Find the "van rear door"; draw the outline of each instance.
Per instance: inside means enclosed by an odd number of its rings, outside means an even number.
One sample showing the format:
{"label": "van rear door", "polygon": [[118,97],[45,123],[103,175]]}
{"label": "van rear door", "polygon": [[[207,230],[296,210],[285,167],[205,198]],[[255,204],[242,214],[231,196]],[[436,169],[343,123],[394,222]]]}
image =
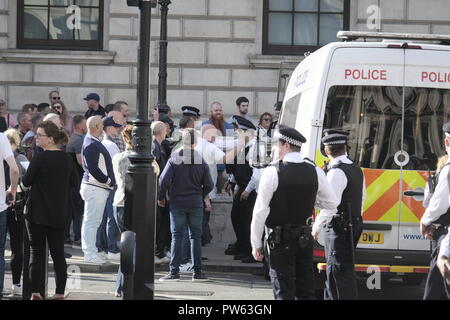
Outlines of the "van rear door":
{"label": "van rear door", "polygon": [[[405,49],[405,98],[404,141],[403,145],[409,161],[405,164],[403,172],[403,187],[407,190],[421,190],[425,185],[429,172],[435,170],[438,156],[445,154],[443,142],[442,124],[449,121],[450,111],[449,107],[450,99],[450,68],[448,62],[450,58],[450,51],[419,49]],[[399,233],[399,249],[414,250],[429,250],[429,242],[419,235],[418,224],[425,210],[420,200],[409,197],[403,197]]]}
{"label": "van rear door", "polygon": [[365,229],[358,247],[365,248],[397,250],[398,246],[398,239],[402,196],[401,195],[401,167],[395,159],[402,151],[402,131],[403,115],[402,108],[404,73],[404,55],[402,50],[393,50],[389,48],[356,48],[339,48],[334,51],[332,58],[324,95],[324,128],[338,128],[350,131],[351,136],[349,156],[363,168],[366,185],[366,199],[364,205],[364,217]]}

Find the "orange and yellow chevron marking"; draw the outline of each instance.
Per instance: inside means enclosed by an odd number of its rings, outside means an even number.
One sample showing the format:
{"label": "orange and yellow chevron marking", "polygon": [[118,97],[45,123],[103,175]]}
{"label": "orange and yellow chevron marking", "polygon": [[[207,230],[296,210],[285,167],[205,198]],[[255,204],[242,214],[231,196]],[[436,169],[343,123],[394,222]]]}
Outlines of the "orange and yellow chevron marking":
{"label": "orange and yellow chevron marking", "polygon": [[[400,172],[395,170],[363,169],[366,183],[366,199],[364,205],[364,220],[375,221],[398,221],[399,184]],[[388,214],[384,220],[380,219],[387,214]]]}
{"label": "orange and yellow chevron marking", "polygon": [[409,171],[403,171],[402,176],[402,181],[400,181],[400,170],[363,169],[366,183],[366,200],[364,204],[364,220],[375,221],[394,222],[398,222],[398,217],[399,207],[401,203],[401,213],[400,222],[410,222],[414,223],[419,221],[424,212],[424,209],[421,202],[416,201],[411,197],[406,197],[402,195],[401,202],[399,202],[400,182],[402,187],[402,191],[413,190],[418,187],[424,188],[427,178],[427,172]]}
{"label": "orange and yellow chevron marking", "polygon": [[[402,198],[403,205],[402,206],[400,221],[406,223],[414,223],[419,222],[424,213],[425,209],[422,204],[422,203],[415,200],[411,197],[407,197],[403,195]],[[420,171],[408,171],[404,170],[402,176],[403,174],[403,190],[413,190],[418,187],[425,188],[428,176],[428,172]]]}

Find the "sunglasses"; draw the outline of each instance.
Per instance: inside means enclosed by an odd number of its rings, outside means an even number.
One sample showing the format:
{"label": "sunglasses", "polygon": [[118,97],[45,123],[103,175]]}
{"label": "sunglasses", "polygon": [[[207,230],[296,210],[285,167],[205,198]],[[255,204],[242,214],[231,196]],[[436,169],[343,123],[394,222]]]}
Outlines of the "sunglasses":
{"label": "sunglasses", "polygon": [[63,106],[53,106],[54,109],[58,109],[58,110],[63,108],[61,107]]}
{"label": "sunglasses", "polygon": [[59,97],[52,97],[53,100],[61,100],[61,98]]}
{"label": "sunglasses", "polygon": [[265,121],[272,121],[272,119],[268,118],[266,118],[261,120]]}

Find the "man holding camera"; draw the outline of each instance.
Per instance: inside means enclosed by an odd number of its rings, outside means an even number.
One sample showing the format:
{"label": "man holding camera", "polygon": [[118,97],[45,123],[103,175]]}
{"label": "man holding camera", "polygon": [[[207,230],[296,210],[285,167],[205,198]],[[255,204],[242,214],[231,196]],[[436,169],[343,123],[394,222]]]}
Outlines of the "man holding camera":
{"label": "man holding camera", "polygon": [[357,299],[357,286],[354,268],[354,251],[363,229],[362,214],[363,203],[365,196],[365,189],[364,176],[361,168],[350,160],[347,156],[348,133],[343,131],[331,130],[326,133],[322,140],[325,147],[325,152],[330,160],[327,178],[340,202],[339,206],[330,210],[323,210],[317,218],[313,227],[312,234],[317,241],[320,228],[325,224],[325,249],[327,260],[327,276],[325,294],[325,300],[352,300]]}
{"label": "man holding camera", "polygon": [[302,157],[300,153],[301,145],[307,141],[297,130],[284,126],[280,126],[274,137],[279,139],[278,144],[279,162],[275,165],[267,167],[262,174],[261,178],[251,226],[251,240],[254,258],[261,262],[263,258],[262,237],[265,224],[268,246],[268,253],[271,281],[275,299],[280,300],[292,300],[296,298],[303,300],[315,299],[313,264],[313,241],[309,227],[307,223],[313,212],[315,207],[322,209],[335,209],[339,203],[323,171],[317,167],[309,160]]}

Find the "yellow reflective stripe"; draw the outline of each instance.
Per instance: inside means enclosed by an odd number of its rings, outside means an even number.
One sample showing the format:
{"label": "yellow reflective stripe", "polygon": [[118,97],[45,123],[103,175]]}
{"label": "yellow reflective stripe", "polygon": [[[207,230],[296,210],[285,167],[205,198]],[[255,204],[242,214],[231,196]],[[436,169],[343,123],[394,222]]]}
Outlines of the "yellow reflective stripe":
{"label": "yellow reflective stripe", "polygon": [[404,223],[415,223],[419,222],[419,219],[417,217],[409,208],[405,203],[402,203],[401,218],[401,222]]}
{"label": "yellow reflective stripe", "polygon": [[400,176],[398,171],[386,171],[382,174],[375,180],[366,188],[366,198],[364,204],[364,211],[371,207],[380,197],[392,187],[395,183],[399,181]]}
{"label": "yellow reflective stripe", "polygon": [[389,222],[396,222],[397,224],[398,220],[399,204],[398,202],[390,209],[380,218],[376,221]]}
{"label": "yellow reflective stripe", "polygon": [[403,171],[402,176],[403,176],[403,180],[409,187],[414,188],[420,187],[424,188],[426,184],[424,177],[420,175],[417,171]]}
{"label": "yellow reflective stripe", "polygon": [[[379,265],[358,264],[355,264],[355,268],[364,268],[366,269],[370,267],[376,267],[381,269],[385,269],[388,268],[390,273],[414,273],[415,268],[416,269],[429,269],[429,266],[399,266]],[[326,270],[327,263],[318,263],[317,266],[317,270],[322,271]]]}

